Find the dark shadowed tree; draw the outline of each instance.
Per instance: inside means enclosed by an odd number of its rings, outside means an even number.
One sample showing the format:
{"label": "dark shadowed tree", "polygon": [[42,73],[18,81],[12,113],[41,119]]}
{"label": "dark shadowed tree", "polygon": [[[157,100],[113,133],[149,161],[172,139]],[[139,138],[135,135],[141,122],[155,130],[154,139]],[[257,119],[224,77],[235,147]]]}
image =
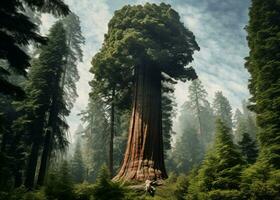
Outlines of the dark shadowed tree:
{"label": "dark shadowed tree", "polygon": [[162,129],[163,141],[164,153],[166,156],[166,152],[171,149],[172,136],[176,133],[173,130],[173,119],[175,118],[176,114],[175,109],[176,105],[174,93],[174,85],[167,83],[164,80],[162,83],[162,107],[161,105],[162,113]]}
{"label": "dark shadowed tree", "polygon": [[11,73],[16,73],[22,75],[26,75],[26,69],[29,65],[30,56],[23,49],[32,42],[39,43],[46,43],[46,38],[42,37],[38,32],[38,25],[30,18],[26,12],[26,7],[32,11],[36,11],[40,12],[51,13],[57,16],[69,14],[69,10],[68,6],[64,4],[62,0],[52,0],[48,1],[44,0],[38,0],[34,1],[30,0],[1,0],[0,19],[0,24],[1,28],[0,33],[0,60],[6,60],[8,63],[8,68],[2,65],[0,67],[0,92],[4,94],[14,95],[18,96],[22,96],[23,92],[21,88],[9,82],[7,78]]}
{"label": "dark shadowed tree", "polygon": [[253,164],[256,160],[258,155],[258,151],[256,143],[250,136],[248,133],[244,132],[243,135],[242,140],[238,143],[242,152],[242,154],[245,158],[248,164]]}
{"label": "dark shadowed tree", "polygon": [[[15,126],[22,134],[26,134],[29,137],[27,142],[31,147],[31,151],[29,155],[26,173],[25,185],[29,188],[33,187],[36,169],[37,165],[37,161],[42,144],[49,138],[49,141],[56,141],[51,138],[57,138],[58,143],[59,142],[65,143],[64,131],[67,127],[63,117],[61,118],[62,115],[67,115],[68,112],[63,103],[62,94],[60,83],[62,71],[64,64],[64,57],[67,51],[65,32],[61,23],[56,23],[50,30],[48,44],[42,47],[41,52],[38,58],[34,60],[29,75],[29,79],[26,84],[26,90],[27,98],[22,102],[18,102],[18,111],[23,114],[16,121]],[[49,143],[48,147],[49,149],[45,155],[46,160],[49,157],[51,148]]]}

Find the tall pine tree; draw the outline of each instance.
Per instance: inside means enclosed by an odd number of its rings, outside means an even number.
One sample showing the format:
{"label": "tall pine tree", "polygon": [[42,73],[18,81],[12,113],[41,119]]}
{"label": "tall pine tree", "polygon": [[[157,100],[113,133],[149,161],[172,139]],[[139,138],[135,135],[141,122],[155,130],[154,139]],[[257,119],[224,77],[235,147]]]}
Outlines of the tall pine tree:
{"label": "tall pine tree", "polygon": [[81,141],[79,140],[77,141],[76,142],[76,146],[75,148],[73,157],[71,163],[71,170],[73,179],[76,183],[80,183],[84,181],[85,173],[86,173],[85,170],[83,159],[82,151],[81,146]]}
{"label": "tall pine tree", "polygon": [[213,105],[214,113],[216,117],[221,119],[225,124],[225,125],[231,129],[232,129],[233,125],[232,118],[232,108],[228,100],[223,94],[221,91],[219,91],[215,93],[214,102],[213,100]]}
{"label": "tall pine tree", "polygon": [[85,153],[84,158],[85,162],[85,166],[87,170],[87,176],[86,174],[87,181],[92,182],[96,180],[98,171],[99,171],[102,165],[107,164],[108,166],[108,157],[106,156],[108,151],[108,137],[110,133],[108,126],[108,119],[106,115],[105,106],[104,102],[97,96],[92,95],[89,101],[87,108],[80,114],[83,122],[86,124],[85,137]]}
{"label": "tall pine tree", "polygon": [[64,92],[64,97],[67,104],[67,107],[70,111],[72,107],[77,97],[76,84],[79,80],[80,79],[77,67],[78,63],[82,61],[83,57],[82,45],[86,42],[82,34],[79,17],[73,13],[70,13],[67,17],[60,21],[63,23],[63,24],[66,31],[66,43],[68,47],[68,52],[65,59],[66,60],[66,64],[64,66],[61,83],[61,86]]}
{"label": "tall pine tree", "polygon": [[[56,138],[58,143],[63,145],[65,143],[64,130],[68,128],[62,115],[67,115],[68,112],[63,102],[62,96],[63,94],[60,87],[60,83],[63,67],[65,63],[64,59],[67,52],[66,39],[65,31],[61,23],[56,23],[50,30],[49,37],[49,41],[47,45],[42,47],[41,52],[38,58],[34,60],[29,76],[29,80],[26,84],[26,89],[27,97],[23,103],[19,103],[18,109],[23,115],[19,117],[15,125],[15,126],[20,127],[23,133],[28,134],[31,150],[28,160],[25,183],[26,187],[32,188],[34,183],[35,173],[37,166],[37,161],[41,147],[47,138],[53,138],[52,141]],[[49,158],[50,152],[49,150],[46,154],[45,158]],[[47,144],[48,148],[51,148],[50,143]]]}
{"label": "tall pine tree", "polygon": [[280,32],[280,4],[278,0],[270,0],[266,1],[256,0],[252,0],[252,3],[249,14],[250,19],[247,27],[248,37],[247,37],[250,50],[249,56],[246,60],[246,66],[251,76],[249,82],[249,89],[252,96],[250,100],[251,103],[250,108],[257,113],[257,124],[259,128],[257,137],[260,145],[260,154],[255,164],[250,167],[245,171],[243,180],[244,184],[244,190],[250,199],[279,199],[280,193],[280,125],[279,121],[280,117],[280,56],[279,52]]}
{"label": "tall pine tree", "polygon": [[227,199],[241,199],[242,197],[240,191],[241,172],[244,162],[237,146],[233,142],[232,136],[229,129],[221,119],[217,119],[216,127],[215,142],[213,148],[209,151],[202,165],[194,182],[192,182],[193,185],[189,187],[188,199],[206,200]]}

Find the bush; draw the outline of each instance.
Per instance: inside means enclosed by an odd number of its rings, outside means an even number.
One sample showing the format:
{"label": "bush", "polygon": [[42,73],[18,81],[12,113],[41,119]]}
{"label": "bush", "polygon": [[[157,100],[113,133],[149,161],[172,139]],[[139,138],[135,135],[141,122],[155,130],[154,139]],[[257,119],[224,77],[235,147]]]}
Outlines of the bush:
{"label": "bush", "polygon": [[53,199],[60,200],[70,200],[74,199],[73,186],[73,184],[70,176],[67,162],[64,162],[61,167],[58,171],[54,171],[49,174],[46,186],[44,190],[48,200],[55,200]]}
{"label": "bush", "polygon": [[239,200],[243,199],[241,197],[241,192],[237,190],[213,190],[211,191],[207,194],[208,198],[206,199],[211,200]]}
{"label": "bush", "polygon": [[28,190],[24,187],[20,187],[8,192],[1,192],[0,195],[0,200],[47,200],[46,195],[45,197],[44,192],[40,190],[28,192]]}
{"label": "bush", "polygon": [[184,200],[186,195],[187,195],[189,184],[189,179],[187,175],[183,175],[183,174],[179,176],[178,176],[176,184],[176,188],[174,192],[175,196],[177,200]]}
{"label": "bush", "polygon": [[95,185],[94,186],[93,195],[93,199],[96,200],[121,200],[125,199],[125,190],[119,183],[113,182],[110,179],[108,171],[106,167],[102,167],[98,177]]}
{"label": "bush", "polygon": [[47,199],[43,191],[35,191],[33,192],[29,192],[24,195],[23,200],[47,200]]}
{"label": "bush", "polygon": [[264,160],[260,160],[245,170],[242,175],[242,182],[241,187],[243,196],[247,199],[254,200],[264,199],[275,200],[280,200],[280,170],[275,169]]}
{"label": "bush", "polygon": [[85,183],[81,183],[83,184],[78,184],[74,186],[74,192],[75,200],[90,200],[92,197],[93,199],[94,189],[95,188],[93,184]]}

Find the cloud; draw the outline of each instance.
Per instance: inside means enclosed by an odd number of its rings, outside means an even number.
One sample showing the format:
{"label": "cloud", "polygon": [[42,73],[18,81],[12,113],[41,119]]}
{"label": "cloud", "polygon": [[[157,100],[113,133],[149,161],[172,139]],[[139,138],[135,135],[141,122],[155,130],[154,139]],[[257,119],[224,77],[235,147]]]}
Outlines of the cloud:
{"label": "cloud", "polygon": [[[247,22],[247,17],[248,1],[224,1],[212,0],[208,1],[204,0],[200,1],[188,0],[174,5],[174,9],[178,11],[185,26],[193,32],[201,49],[200,51],[195,53],[194,58],[194,62],[190,64],[195,67],[199,77],[205,87],[211,101],[213,100],[214,94],[217,90],[222,91],[229,100],[234,109],[241,107],[241,100],[248,98],[249,94],[247,87],[248,74],[244,66],[244,59],[248,54],[248,50],[246,42],[246,34],[244,30],[244,27]],[[176,96],[179,109],[188,97],[188,91],[187,93],[189,83],[179,83],[176,87]],[[177,115],[177,119],[175,121],[175,130],[178,130],[178,119],[179,115]]]}

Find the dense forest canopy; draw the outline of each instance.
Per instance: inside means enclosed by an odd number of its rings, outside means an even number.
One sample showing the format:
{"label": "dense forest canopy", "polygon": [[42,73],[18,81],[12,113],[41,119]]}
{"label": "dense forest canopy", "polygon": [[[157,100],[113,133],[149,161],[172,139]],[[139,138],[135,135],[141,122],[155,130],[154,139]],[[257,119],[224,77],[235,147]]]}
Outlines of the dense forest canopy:
{"label": "dense forest canopy", "polygon": [[280,136],[279,106],[280,90],[280,59],[279,55],[280,5],[278,0],[254,0],[223,2],[214,0],[162,2],[155,1],[139,4],[132,0],[126,5],[122,1],[110,2],[84,0],[78,3],[74,0],[5,0],[0,3],[0,183],[0,200],[92,200],[106,200],[164,199],[175,200],[278,200],[280,195]]}

